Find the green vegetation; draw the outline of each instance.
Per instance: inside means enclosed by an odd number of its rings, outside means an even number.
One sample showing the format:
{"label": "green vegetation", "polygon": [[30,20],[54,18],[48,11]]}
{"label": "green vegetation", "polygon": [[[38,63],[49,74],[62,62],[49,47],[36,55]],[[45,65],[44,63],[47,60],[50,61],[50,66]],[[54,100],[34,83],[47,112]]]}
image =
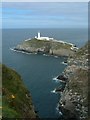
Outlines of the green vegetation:
{"label": "green vegetation", "polygon": [[22,45],[25,46],[29,47],[33,47],[38,48],[43,47],[50,44],[50,42],[45,40],[38,40],[34,38],[34,39],[28,41],[24,41]]}
{"label": "green vegetation", "polygon": [[2,108],[2,114],[3,118],[35,118],[36,116],[35,111],[34,113],[34,108],[33,106],[31,97],[29,91],[25,87],[22,80],[20,75],[18,73],[11,69],[6,67],[5,65],[2,65],[2,82],[3,86],[2,91],[2,101],[3,99]]}
{"label": "green vegetation", "polygon": [[64,48],[67,49],[65,48],[70,49],[71,45],[65,43],[65,44],[59,42],[55,42],[51,40],[47,41],[48,40],[38,40],[34,38],[35,39],[32,39],[28,41],[24,41],[22,44],[23,46],[30,47],[41,48],[46,46],[50,46],[48,47],[56,49]]}

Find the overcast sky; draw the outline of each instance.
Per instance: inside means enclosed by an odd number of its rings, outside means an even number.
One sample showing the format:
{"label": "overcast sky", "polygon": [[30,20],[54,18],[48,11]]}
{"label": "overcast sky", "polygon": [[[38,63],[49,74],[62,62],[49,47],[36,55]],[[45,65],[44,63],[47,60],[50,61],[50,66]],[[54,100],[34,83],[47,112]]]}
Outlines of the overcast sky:
{"label": "overcast sky", "polygon": [[[10,2],[4,2],[2,5],[2,20],[3,22],[2,27],[5,28],[86,28],[88,25],[88,3],[83,2],[79,3],[77,3],[71,2],[73,3],[67,2],[56,2],[52,3],[46,2],[48,3],[40,2],[25,2],[27,3],[19,2],[21,3],[17,2],[14,3]],[[0,10],[1,12],[1,7]]]}

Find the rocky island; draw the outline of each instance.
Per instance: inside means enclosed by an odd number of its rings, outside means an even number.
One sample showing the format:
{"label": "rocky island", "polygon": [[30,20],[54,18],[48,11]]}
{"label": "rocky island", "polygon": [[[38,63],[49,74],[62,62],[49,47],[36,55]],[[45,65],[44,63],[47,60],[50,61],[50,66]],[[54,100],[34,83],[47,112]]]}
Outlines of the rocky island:
{"label": "rocky island", "polygon": [[70,43],[65,42],[60,40],[56,40],[53,38],[45,37],[41,37],[39,32],[37,37],[36,35],[35,38],[30,39],[26,40],[20,44],[15,47],[14,50],[28,53],[32,53],[45,54],[51,55],[62,56],[67,56],[72,55],[76,52],[78,48],[74,45]]}

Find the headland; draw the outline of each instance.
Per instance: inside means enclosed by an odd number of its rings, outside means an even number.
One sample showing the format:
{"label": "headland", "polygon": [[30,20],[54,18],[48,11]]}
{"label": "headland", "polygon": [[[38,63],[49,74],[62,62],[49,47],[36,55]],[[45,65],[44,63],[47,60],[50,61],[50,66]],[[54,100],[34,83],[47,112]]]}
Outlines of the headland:
{"label": "headland", "polygon": [[15,48],[14,46],[13,50],[21,52],[31,53],[42,54],[50,55],[59,56],[72,56],[78,49],[74,44],[62,41],[63,40],[57,40],[53,38],[45,37],[41,37],[39,32],[38,35],[31,39],[24,40],[21,44],[18,44]]}

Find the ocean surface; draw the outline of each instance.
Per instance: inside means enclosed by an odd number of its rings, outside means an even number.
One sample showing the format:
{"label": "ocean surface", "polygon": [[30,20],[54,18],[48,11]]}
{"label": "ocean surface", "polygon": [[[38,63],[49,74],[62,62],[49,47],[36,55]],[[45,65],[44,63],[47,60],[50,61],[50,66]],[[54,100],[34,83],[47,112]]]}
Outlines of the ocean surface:
{"label": "ocean surface", "polygon": [[2,62],[8,66],[16,70],[22,77],[23,81],[31,93],[33,101],[35,108],[36,111],[38,111],[38,115],[42,118],[58,118],[59,116],[57,109],[56,111],[57,104],[59,100],[60,96],[60,94],[56,94],[52,92],[55,88],[61,85],[61,83],[54,81],[53,78],[62,73],[66,66],[67,65],[62,64],[62,62],[67,58],[61,57],[47,56],[31,54],[29,55],[24,53],[16,52],[15,52],[9,49],[15,46],[25,40],[25,39],[32,38],[37,35],[38,30],[40,33],[41,31],[41,35],[44,36],[52,37],[58,40],[61,40],[73,43],[77,45],[77,47],[81,47],[87,42],[88,38],[88,31],[85,29],[3,29],[2,32]]}

